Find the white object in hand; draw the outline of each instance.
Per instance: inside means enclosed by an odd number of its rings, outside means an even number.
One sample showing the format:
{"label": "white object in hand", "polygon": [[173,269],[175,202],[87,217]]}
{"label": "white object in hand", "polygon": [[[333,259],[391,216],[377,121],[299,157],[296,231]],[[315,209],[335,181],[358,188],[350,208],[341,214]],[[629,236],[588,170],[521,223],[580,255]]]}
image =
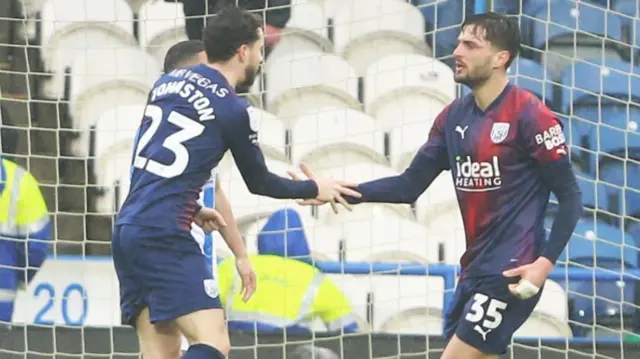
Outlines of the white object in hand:
{"label": "white object in hand", "polygon": [[523,280],[520,280],[516,288],[516,296],[520,299],[528,299],[534,296],[539,292],[540,288],[536,286],[530,282],[526,280],[522,279]]}

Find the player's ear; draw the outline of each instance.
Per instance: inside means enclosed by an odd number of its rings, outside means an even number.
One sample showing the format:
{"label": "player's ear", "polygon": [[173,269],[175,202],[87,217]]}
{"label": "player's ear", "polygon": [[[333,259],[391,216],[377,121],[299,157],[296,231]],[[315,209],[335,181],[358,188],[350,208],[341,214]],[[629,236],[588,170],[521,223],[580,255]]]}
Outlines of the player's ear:
{"label": "player's ear", "polygon": [[242,45],[241,45],[238,51],[239,58],[241,63],[247,62],[248,59],[250,54],[250,49],[248,45],[244,44]]}
{"label": "player's ear", "polygon": [[510,54],[508,51],[504,50],[503,51],[499,51],[495,54],[494,59],[494,66],[495,68],[499,68],[505,66],[506,69],[506,65],[510,58]]}

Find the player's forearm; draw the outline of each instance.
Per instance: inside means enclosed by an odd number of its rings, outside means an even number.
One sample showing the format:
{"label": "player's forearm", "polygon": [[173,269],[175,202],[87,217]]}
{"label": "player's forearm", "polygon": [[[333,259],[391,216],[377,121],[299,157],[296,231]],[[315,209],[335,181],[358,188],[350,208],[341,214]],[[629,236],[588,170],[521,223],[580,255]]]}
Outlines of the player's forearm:
{"label": "player's forearm", "polygon": [[299,181],[291,180],[281,177],[266,170],[266,173],[258,174],[251,174],[249,178],[245,178],[246,185],[251,193],[268,197],[282,199],[311,199],[317,197],[318,193],[318,189],[316,183],[311,180]]}
{"label": "player's forearm", "polygon": [[349,196],[344,196],[348,203],[352,204],[365,203],[399,203],[410,204],[416,201],[419,196],[422,192],[420,188],[414,184],[412,180],[403,175],[388,177],[360,184],[354,189],[362,195],[360,198]]}
{"label": "player's forearm", "polygon": [[216,186],[215,204],[215,208],[222,216],[227,225],[227,226],[219,230],[221,235],[236,258],[247,256],[247,250],[235,219],[233,213],[231,206],[224,192],[220,188],[219,186]]}
{"label": "player's forearm", "polygon": [[345,196],[346,200],[351,204],[364,203],[364,202],[375,203],[398,203],[409,204],[414,203],[433,181],[442,171],[433,159],[422,152],[418,153],[410,165],[401,175],[383,178],[363,183],[357,186],[355,190],[362,195],[360,198]]}
{"label": "player's forearm", "polygon": [[559,205],[549,237],[542,251],[541,256],[545,257],[555,264],[557,260],[566,246],[582,214],[583,207],[582,200],[582,195],[576,181],[570,162],[566,159],[543,166],[541,169],[543,179],[558,199]]}

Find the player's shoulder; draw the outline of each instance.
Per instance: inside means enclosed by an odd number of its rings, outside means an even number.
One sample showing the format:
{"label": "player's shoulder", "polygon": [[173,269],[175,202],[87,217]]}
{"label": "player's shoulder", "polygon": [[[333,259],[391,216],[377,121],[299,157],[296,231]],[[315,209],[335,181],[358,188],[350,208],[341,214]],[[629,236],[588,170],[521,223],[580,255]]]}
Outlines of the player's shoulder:
{"label": "player's shoulder", "polygon": [[507,106],[514,112],[512,114],[514,119],[519,122],[528,122],[549,121],[551,120],[558,121],[556,116],[544,103],[539,97],[525,89],[514,85],[512,90],[512,94],[509,98]]}

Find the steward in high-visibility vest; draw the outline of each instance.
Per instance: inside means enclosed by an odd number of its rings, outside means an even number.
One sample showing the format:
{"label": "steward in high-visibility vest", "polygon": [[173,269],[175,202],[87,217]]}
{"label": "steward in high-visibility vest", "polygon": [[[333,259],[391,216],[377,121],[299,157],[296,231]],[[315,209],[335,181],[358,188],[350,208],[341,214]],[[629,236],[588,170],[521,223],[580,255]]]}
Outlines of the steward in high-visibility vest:
{"label": "steward in high-visibility vest", "polygon": [[220,296],[231,329],[267,331],[282,330],[309,332],[315,318],[319,318],[323,321],[328,331],[351,333],[359,329],[349,301],[337,286],[316,267],[293,258],[309,258],[310,252],[299,215],[294,210],[286,209],[273,214],[258,237],[259,254],[249,256],[257,278],[257,289],[249,301],[243,302],[240,292],[241,286],[232,258],[222,261],[218,268],[218,281]]}
{"label": "steward in high-visibility vest", "polygon": [[51,224],[45,201],[40,191],[37,180],[27,171],[9,160],[0,158],[0,323],[10,323],[12,319],[14,302],[18,288],[22,284],[26,285],[35,275],[47,256],[51,237]]}

